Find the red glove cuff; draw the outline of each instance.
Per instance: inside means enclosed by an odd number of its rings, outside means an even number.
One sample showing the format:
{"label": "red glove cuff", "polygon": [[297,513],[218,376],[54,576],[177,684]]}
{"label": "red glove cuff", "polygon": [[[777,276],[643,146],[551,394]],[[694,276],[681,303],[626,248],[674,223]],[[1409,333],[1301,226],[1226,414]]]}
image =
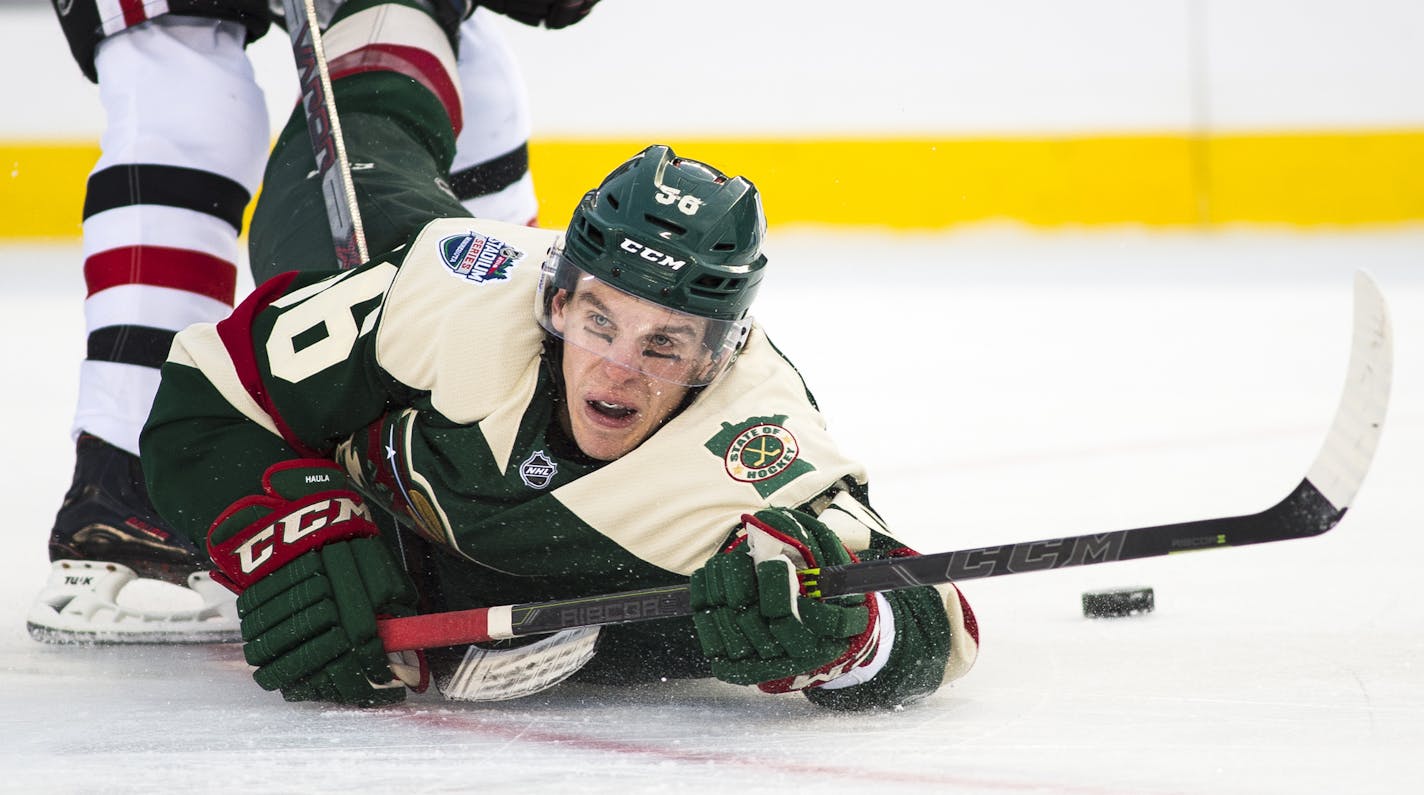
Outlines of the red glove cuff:
{"label": "red glove cuff", "polygon": [[[233,503],[213,522],[208,535],[208,552],[215,566],[213,579],[239,595],[257,581],[305,553],[335,541],[375,535],[379,532],[360,496],[348,489],[329,489],[287,499],[273,492],[271,477],[274,472],[297,467],[310,467],[316,462],[299,460],[278,464],[268,469],[263,478],[264,494],[246,496]],[[237,512],[254,507],[268,508],[269,512],[221,542],[213,542],[213,532]],[[334,469],[330,461],[318,462]]]}
{"label": "red glove cuff", "polygon": [[879,600],[874,593],[867,593],[865,605],[869,613],[866,630],[852,639],[846,652],[828,664],[810,672],[791,677],[759,683],[757,687],[765,693],[785,693],[820,686],[847,673],[855,668],[869,664],[875,659],[880,642]]}

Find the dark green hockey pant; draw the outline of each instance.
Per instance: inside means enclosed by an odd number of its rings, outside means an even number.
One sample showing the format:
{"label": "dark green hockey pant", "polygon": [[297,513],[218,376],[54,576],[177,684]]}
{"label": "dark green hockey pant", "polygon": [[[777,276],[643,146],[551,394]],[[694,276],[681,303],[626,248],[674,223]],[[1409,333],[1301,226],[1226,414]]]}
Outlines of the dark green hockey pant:
{"label": "dark green hockey pant", "polygon": [[[339,80],[333,85],[370,259],[400,246],[433,219],[469,215],[447,186],[448,170],[454,154],[454,133],[443,108],[432,94],[409,78],[387,72],[361,74]],[[250,231],[249,252],[254,281],[257,285],[283,271],[336,269],[337,261],[304,114],[299,106],[282,132],[269,159]]]}

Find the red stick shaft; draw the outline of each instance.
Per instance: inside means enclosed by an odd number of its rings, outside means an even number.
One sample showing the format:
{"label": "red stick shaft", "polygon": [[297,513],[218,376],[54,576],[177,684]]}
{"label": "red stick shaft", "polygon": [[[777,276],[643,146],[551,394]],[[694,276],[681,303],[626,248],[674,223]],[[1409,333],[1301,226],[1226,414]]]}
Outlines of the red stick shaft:
{"label": "red stick shaft", "polygon": [[378,634],[387,652],[460,645],[485,641],[493,639],[488,630],[488,607],[429,614],[400,618],[378,619]]}

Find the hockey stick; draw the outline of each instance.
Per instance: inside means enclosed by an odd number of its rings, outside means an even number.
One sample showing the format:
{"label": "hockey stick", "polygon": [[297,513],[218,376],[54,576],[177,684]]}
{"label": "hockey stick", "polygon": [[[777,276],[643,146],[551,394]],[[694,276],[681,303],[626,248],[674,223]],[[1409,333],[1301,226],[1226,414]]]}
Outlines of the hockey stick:
{"label": "hockey stick", "polygon": [[[1166,555],[1177,552],[1262,543],[1315,536],[1330,530],[1342,519],[1371,464],[1386,413],[1392,374],[1391,332],[1384,298],[1373,281],[1361,271],[1355,280],[1353,340],[1346,385],[1324,445],[1301,483],[1279,503],[1258,513],[1196,521],[856,563],[801,573],[813,596],[828,597]],[[691,615],[688,585],[681,584],[574,599],[464,610],[379,621],[379,632],[387,651],[455,645],[555,632],[564,629]]]}
{"label": "hockey stick", "polygon": [[302,101],[338,263],[343,270],[363,263],[369,258],[349,163],[336,107],[333,101],[330,74],[323,46],[314,0],[282,0],[301,89]]}

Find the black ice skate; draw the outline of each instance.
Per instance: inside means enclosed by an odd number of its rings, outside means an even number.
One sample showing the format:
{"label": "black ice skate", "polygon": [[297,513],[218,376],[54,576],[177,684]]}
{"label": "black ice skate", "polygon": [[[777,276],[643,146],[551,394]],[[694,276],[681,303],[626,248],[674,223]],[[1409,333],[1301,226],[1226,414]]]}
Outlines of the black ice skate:
{"label": "black ice skate", "polygon": [[81,434],[77,444],[74,478],[57,515],[49,543],[51,574],[27,617],[30,634],[39,641],[63,643],[182,643],[238,641],[239,637],[234,595],[209,579],[207,559],[185,537],[169,528],[150,503],[138,458],[91,435]]}

